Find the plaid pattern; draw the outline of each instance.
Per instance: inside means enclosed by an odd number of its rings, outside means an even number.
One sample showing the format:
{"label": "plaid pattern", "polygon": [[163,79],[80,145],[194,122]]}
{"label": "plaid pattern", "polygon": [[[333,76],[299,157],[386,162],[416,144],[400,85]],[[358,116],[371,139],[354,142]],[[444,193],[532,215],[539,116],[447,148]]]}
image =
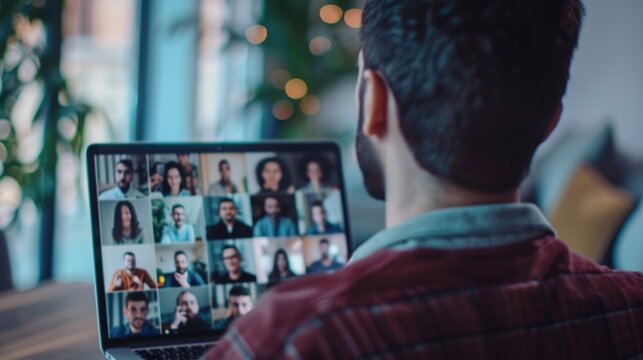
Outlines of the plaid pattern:
{"label": "plaid pattern", "polygon": [[283,284],[266,294],[255,310],[237,322],[214,349],[207,355],[207,359],[340,359],[344,358],[395,359],[463,359],[467,358],[487,359],[510,358],[533,359],[612,359],[643,358],[643,274],[617,271],[596,264],[569,251],[563,243],[548,235],[535,240],[484,249],[442,250],[423,248],[408,250],[382,250],[331,275],[309,277]]}

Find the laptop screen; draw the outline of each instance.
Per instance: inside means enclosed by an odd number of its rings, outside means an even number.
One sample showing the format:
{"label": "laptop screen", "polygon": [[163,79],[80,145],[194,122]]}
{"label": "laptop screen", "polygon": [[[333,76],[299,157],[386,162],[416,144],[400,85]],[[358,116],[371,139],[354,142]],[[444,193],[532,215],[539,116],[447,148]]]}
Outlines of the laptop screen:
{"label": "laptop screen", "polygon": [[222,332],[236,320],[251,311],[261,296],[271,287],[311,274],[330,273],[341,268],[349,256],[349,245],[339,153],[334,145],[273,145],[247,147],[243,145],[225,146],[166,146],[142,145],[123,152],[123,147],[96,146],[89,151],[90,177],[94,215],[94,245],[97,261],[97,294],[105,299],[99,307],[103,332],[107,332],[107,339],[198,336]]}

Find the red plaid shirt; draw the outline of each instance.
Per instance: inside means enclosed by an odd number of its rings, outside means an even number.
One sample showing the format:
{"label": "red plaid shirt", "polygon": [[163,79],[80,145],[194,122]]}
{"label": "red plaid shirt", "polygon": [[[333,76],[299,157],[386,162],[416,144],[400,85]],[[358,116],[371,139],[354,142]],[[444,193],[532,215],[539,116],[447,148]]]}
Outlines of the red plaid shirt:
{"label": "red plaid shirt", "polygon": [[223,338],[208,355],[207,359],[312,359],[370,358],[399,359],[441,358],[602,359],[643,358],[643,274],[611,270],[570,252],[564,243],[547,234],[531,240],[484,248],[453,250],[422,248],[406,250],[384,249],[350,265],[335,274],[307,277],[286,283],[267,293],[252,312],[236,322]]}

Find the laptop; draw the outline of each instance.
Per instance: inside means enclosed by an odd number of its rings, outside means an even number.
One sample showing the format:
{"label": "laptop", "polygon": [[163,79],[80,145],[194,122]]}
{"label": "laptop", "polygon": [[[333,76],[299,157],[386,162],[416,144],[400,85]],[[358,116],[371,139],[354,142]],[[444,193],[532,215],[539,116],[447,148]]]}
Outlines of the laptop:
{"label": "laptop", "polygon": [[93,144],[87,150],[88,177],[92,222],[96,296],[100,346],[108,359],[184,359],[201,357],[233,323],[250,312],[265,293],[279,284],[309,275],[338,271],[350,257],[351,243],[339,147],[333,142],[267,142],[263,143],[135,144]]}

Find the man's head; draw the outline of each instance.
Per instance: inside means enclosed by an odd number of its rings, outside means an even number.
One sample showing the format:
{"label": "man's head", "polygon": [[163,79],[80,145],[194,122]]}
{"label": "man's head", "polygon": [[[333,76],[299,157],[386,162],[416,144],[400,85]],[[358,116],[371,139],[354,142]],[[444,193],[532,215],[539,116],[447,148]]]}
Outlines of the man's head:
{"label": "man's head", "polygon": [[125,305],[123,309],[124,316],[127,317],[130,328],[133,333],[140,333],[148,315],[148,310],[149,301],[145,293],[141,292],[129,292],[125,299]]}
{"label": "man's head", "polygon": [[126,270],[134,270],[136,267],[136,258],[134,254],[134,253],[127,251],[129,252],[125,252],[123,256],[124,266]]}
{"label": "man's head", "polygon": [[172,217],[174,221],[176,229],[177,228],[179,228],[185,224],[186,215],[184,206],[180,204],[175,204],[172,208]]}
{"label": "man's head", "polygon": [[233,223],[236,219],[237,213],[237,209],[235,204],[233,200],[229,198],[223,198],[219,203],[219,215],[222,220],[227,223]]}
{"label": "man's head", "polygon": [[122,159],[116,164],[115,173],[115,180],[117,185],[121,190],[123,192],[128,192],[133,179],[133,164],[131,160],[127,159]]}
{"label": "man's head", "polygon": [[319,246],[320,254],[322,259],[326,259],[329,258],[329,251],[330,243],[328,239],[324,238],[322,238],[319,242]]}
{"label": "man's head", "polygon": [[191,291],[185,290],[180,293],[176,300],[179,311],[184,313],[189,320],[194,319],[198,315],[199,311],[199,306],[198,301],[196,297]]}
{"label": "man's head", "polygon": [[189,154],[183,153],[179,154],[177,154],[177,158],[180,164],[185,165],[189,164]]}
{"label": "man's head", "polygon": [[179,250],[174,253],[174,257],[176,270],[177,272],[182,274],[186,272],[188,270],[189,264],[189,259],[187,255],[184,251],[180,250]]}
{"label": "man's head", "polygon": [[230,165],[228,161],[224,159],[220,161],[219,161],[218,165],[221,181],[228,182],[230,181]]}
{"label": "man's head", "polygon": [[228,273],[239,273],[241,270],[241,255],[239,251],[236,246],[232,245],[225,245],[221,252],[225,267]]}
{"label": "man's head", "polygon": [[472,190],[493,193],[505,192],[515,189],[528,171],[534,151],[554,127],[561,110],[561,99],[565,91],[573,52],[576,46],[583,10],[579,0],[513,1],[489,1],[481,2],[424,0],[408,1],[366,0],[361,33],[363,62],[359,80],[360,114],[356,143],[358,158],[370,193],[379,198],[384,198],[384,167],[375,138],[385,136],[384,125],[396,122],[404,139],[399,146],[406,146],[421,169],[442,180]]}
{"label": "man's head", "polygon": [[276,218],[280,216],[281,212],[281,207],[278,198],[277,198],[273,196],[269,196],[264,199],[264,209],[267,215],[268,215],[273,218]]}
{"label": "man's head", "polygon": [[235,317],[239,317],[246,314],[253,309],[253,302],[248,289],[242,286],[237,285],[232,287],[229,291],[229,295],[228,299],[230,316]]}
{"label": "man's head", "polygon": [[313,222],[317,224],[324,224],[326,221],[326,213],[323,204],[320,200],[315,200],[311,205],[311,214]]}

